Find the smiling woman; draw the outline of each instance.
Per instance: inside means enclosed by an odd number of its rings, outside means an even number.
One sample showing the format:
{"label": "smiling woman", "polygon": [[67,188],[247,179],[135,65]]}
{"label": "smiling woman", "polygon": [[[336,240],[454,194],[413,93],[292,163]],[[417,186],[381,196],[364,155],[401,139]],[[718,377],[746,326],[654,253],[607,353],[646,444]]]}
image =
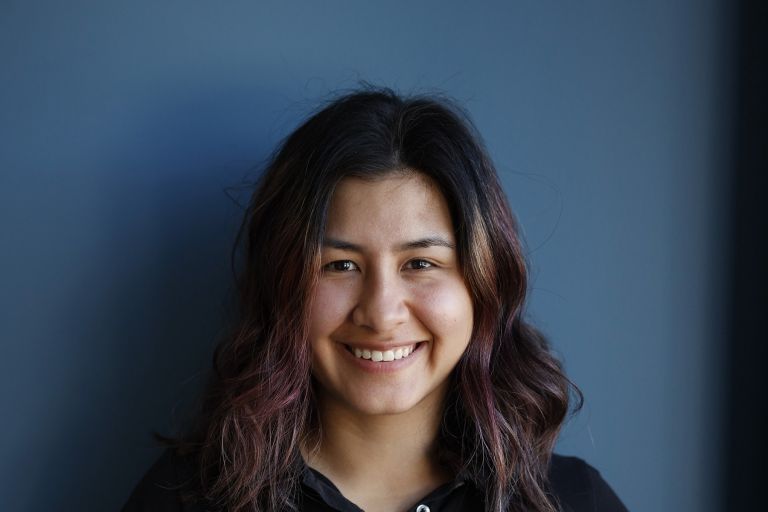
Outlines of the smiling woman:
{"label": "smiling woman", "polygon": [[233,330],[217,349],[213,377],[196,425],[177,439],[137,486],[124,510],[168,510],[445,511],[619,511],[626,510],[596,470],[581,460],[551,453],[568,410],[571,390],[580,399],[541,335],[523,319],[527,283],[526,268],[514,220],[492,164],[468,118],[449,102],[429,97],[403,98],[388,90],[364,90],[338,98],[312,116],[285,140],[266,170],[252,198],[240,235],[245,254],[239,277],[240,316]]}

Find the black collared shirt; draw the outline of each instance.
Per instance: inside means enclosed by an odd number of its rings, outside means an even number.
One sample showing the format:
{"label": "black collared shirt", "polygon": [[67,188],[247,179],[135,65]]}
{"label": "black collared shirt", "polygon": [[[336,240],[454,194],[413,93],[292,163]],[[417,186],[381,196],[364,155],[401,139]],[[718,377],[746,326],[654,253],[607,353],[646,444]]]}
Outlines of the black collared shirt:
{"label": "black collared shirt", "polygon": [[[596,470],[579,458],[553,455],[549,476],[552,491],[560,502],[563,512],[626,512],[626,508]],[[150,469],[136,487],[122,510],[128,512],[207,512],[211,510],[205,503],[187,503],[182,500],[179,489],[180,485],[193,477],[194,469],[184,460],[168,450]],[[458,478],[430,492],[411,507],[408,512],[482,512],[484,505],[484,496],[473,484]],[[305,512],[363,512],[359,507],[344,497],[335,485],[327,478],[316,470],[305,466],[303,472],[300,509]]]}

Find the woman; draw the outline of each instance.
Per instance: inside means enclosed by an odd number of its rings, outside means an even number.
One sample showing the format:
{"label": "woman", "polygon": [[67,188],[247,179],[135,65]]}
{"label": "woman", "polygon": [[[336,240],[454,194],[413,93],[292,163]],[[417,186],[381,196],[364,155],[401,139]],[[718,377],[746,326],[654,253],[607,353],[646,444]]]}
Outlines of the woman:
{"label": "woman", "polygon": [[250,203],[238,240],[244,242],[244,258],[239,278],[240,316],[234,331],[216,350],[213,379],[197,426],[156,463],[131,496],[124,510],[320,510],[413,511],[460,510],[609,511],[626,509],[596,471],[581,460],[551,454],[567,412],[572,387],[543,337],[523,319],[527,282],[525,262],[516,226],[493,166],[468,118],[448,102],[427,97],[402,98],[391,91],[369,89],[343,96],[316,113],[287,138],[271,160]]}

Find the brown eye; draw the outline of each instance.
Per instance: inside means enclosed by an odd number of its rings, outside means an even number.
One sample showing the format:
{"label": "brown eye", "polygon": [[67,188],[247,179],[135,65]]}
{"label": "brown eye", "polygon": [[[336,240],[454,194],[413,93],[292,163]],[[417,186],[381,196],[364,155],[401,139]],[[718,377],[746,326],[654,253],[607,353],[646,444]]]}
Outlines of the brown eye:
{"label": "brown eye", "polygon": [[425,270],[433,267],[434,265],[430,262],[426,260],[420,259],[415,259],[408,261],[407,266],[412,270]]}
{"label": "brown eye", "polygon": [[337,260],[339,261],[334,261],[327,264],[323,267],[323,271],[324,270],[335,272],[347,272],[357,270],[357,267],[355,263],[349,260]]}

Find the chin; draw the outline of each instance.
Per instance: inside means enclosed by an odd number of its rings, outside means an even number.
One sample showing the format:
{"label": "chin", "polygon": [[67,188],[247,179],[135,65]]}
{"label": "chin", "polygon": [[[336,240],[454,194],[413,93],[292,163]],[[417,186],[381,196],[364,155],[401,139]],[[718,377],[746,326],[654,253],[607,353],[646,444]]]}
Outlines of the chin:
{"label": "chin", "polygon": [[423,414],[434,409],[434,401],[430,399],[430,394],[407,394],[400,390],[399,392],[386,396],[380,396],[375,400],[371,399],[373,393],[369,393],[353,396],[346,397],[346,407],[363,415],[373,416],[396,415],[411,413]]}
{"label": "chin", "polygon": [[393,399],[392,400],[374,401],[367,400],[355,404],[351,407],[356,410],[361,414],[370,416],[393,415],[406,413],[414,409],[417,402],[413,400]]}

